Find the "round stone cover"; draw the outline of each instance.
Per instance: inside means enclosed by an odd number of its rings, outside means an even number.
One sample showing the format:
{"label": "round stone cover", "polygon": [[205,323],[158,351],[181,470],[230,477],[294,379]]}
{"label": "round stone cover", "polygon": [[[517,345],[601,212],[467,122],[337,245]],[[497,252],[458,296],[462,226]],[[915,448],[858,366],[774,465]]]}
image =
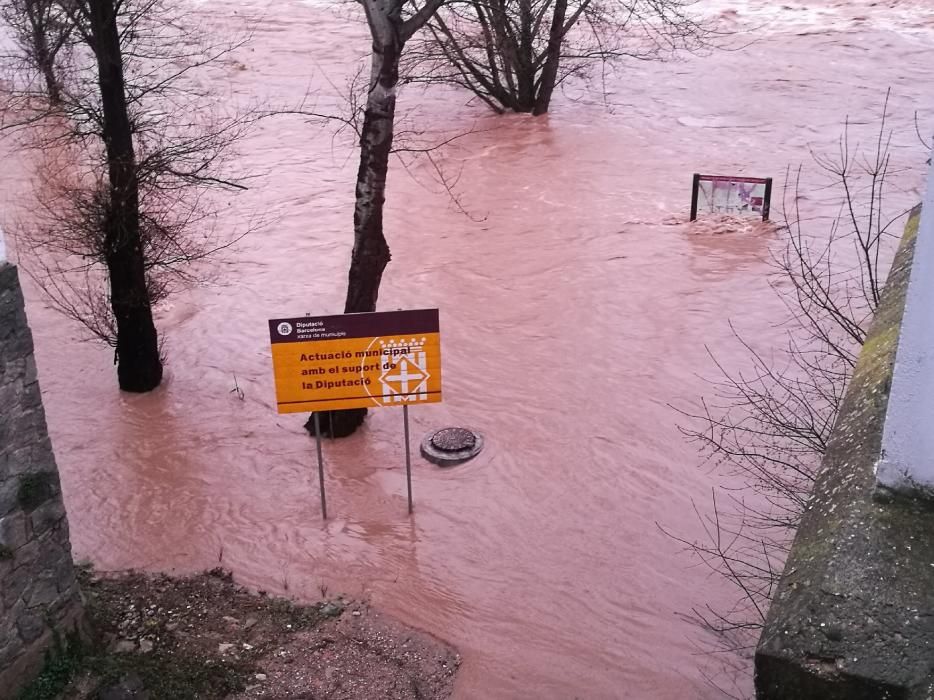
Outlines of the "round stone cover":
{"label": "round stone cover", "polygon": [[476,443],[476,435],[471,431],[467,429],[458,427],[440,429],[431,436],[431,442],[432,446],[444,452],[453,452],[473,448]]}
{"label": "round stone cover", "polygon": [[421,454],[427,460],[440,466],[450,466],[464,462],[475,456],[483,449],[483,437],[478,433],[463,427],[448,427],[429,434],[424,438],[421,444]]}

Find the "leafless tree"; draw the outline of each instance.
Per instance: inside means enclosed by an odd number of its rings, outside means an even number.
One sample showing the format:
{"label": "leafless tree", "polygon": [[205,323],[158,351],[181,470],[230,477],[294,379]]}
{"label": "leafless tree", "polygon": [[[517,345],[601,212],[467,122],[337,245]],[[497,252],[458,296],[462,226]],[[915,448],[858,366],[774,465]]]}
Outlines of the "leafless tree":
{"label": "leafless tree", "polygon": [[27,267],[58,309],[84,324],[91,333],[114,346],[120,389],[137,392],[149,391],[161,383],[163,365],[151,306],[179,285],[191,280],[185,266],[229,245],[237,236],[216,236],[210,190],[244,187],[224,174],[234,144],[252,121],[241,114],[225,115],[195,80],[193,71],[225,58],[238,44],[206,45],[198,42],[190,17],[159,0],[70,0],[58,3],[58,12],[70,22],[71,52],[68,70],[58,75],[58,102],[53,107],[39,100],[30,81],[13,81],[5,97],[2,128],[19,132],[39,158],[37,210],[14,231]]}
{"label": "leafless tree", "polygon": [[391,256],[383,231],[383,209],[389,160],[393,144],[399,66],[405,44],[436,12],[445,0],[430,0],[421,7],[407,12],[406,0],[362,0],[373,44],[370,75],[360,139],[361,156],[356,185],[356,201],[354,215],[354,242],[345,307],[345,313],[375,310],[382,273]]}
{"label": "leafless tree", "polygon": [[9,29],[17,50],[6,58],[21,72],[26,74],[29,81],[40,75],[46,96],[54,104],[60,101],[60,85],[59,74],[62,61],[66,60],[72,32],[72,24],[62,6],[55,0],[5,0],[0,7],[0,19]]}
{"label": "leafless tree", "polygon": [[[389,164],[395,135],[396,101],[400,64],[406,44],[434,15],[446,0],[432,0],[416,5],[405,0],[359,0],[364,10],[372,42],[370,66],[362,124],[359,128],[360,160],[355,186],[354,243],[349,271],[344,313],[375,311],[383,272],[390,259],[390,250],[384,233],[383,218]],[[327,413],[322,423],[333,436],[348,435],[361,425],[367,409],[352,409]]]}
{"label": "leafless tree", "polygon": [[813,222],[803,218],[799,209],[801,170],[787,175],[783,196],[785,246],[775,255],[771,285],[787,310],[784,347],[765,354],[733,330],[748,360],[746,369],[728,368],[713,357],[721,377],[712,383],[712,396],[703,400],[700,412],[680,409],[687,422],[681,429],[722,476],[724,485],[713,490],[710,508],[705,513],[695,506],[704,534],[700,540],[671,535],[686,546],[701,565],[737,589],[735,604],[724,610],[708,605],[693,608],[686,617],[712,636],[714,657],[723,664],[709,680],[731,697],[742,697],[752,670],[751,658],[791,542],[809,498],[813,482],[884,285],[882,265],[888,261],[899,236],[891,230],[905,212],[887,219],[886,195],[893,174],[886,100],[878,132],[870,149],[854,145],[848,124],[834,156],[811,153],[814,161],[829,178],[829,188],[842,204],[825,235],[811,233]]}
{"label": "leafless tree", "polygon": [[555,88],[574,76],[587,76],[592,68],[616,63],[624,59],[651,60],[665,59],[683,50],[695,50],[707,44],[713,30],[692,11],[695,0],[450,0],[427,22],[427,30],[415,44],[404,63],[407,80],[453,84],[467,89],[495,111],[529,112],[538,115],[548,112]]}

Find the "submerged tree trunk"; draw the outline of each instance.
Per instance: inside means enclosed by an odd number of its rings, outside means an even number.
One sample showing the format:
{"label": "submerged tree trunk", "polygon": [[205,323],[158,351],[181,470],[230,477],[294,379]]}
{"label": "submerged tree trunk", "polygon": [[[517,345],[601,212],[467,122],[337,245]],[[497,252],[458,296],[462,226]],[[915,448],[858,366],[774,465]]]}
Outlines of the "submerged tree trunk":
{"label": "submerged tree trunk", "polygon": [[709,46],[713,26],[692,11],[694,0],[630,0],[626,3],[607,0],[458,0],[432,18],[429,36],[418,43],[405,69],[408,81],[452,84],[468,90],[498,113],[510,111],[543,115],[549,110],[555,88],[572,75],[584,76],[595,63],[611,64],[630,59],[663,60],[679,51],[693,51]]}
{"label": "submerged tree trunk", "polygon": [[545,53],[546,58],[541,73],[534,108],[531,112],[538,117],[548,112],[553,92],[557,82],[562,44],[565,32],[565,22],[567,6],[567,0],[557,0],[553,14],[548,43]]}
{"label": "submerged tree trunk", "polygon": [[[362,0],[372,38],[371,73],[361,135],[361,158],[357,176],[354,218],[354,243],[349,274],[345,313],[375,312],[382,275],[391,255],[383,230],[383,213],[389,161],[393,145],[396,90],[399,78],[399,65],[405,43],[434,16],[446,0],[427,0],[405,20],[402,13],[407,0]],[[367,409],[351,409],[342,411],[322,412],[321,430],[334,437],[347,436],[363,423]],[[312,416],[306,425],[311,433],[314,429]]]}
{"label": "submerged tree trunk", "polygon": [[[371,73],[361,136],[361,155],[355,189],[354,240],[344,312],[351,313],[375,311],[383,272],[391,257],[383,229],[383,215],[388,167],[393,143],[396,91],[399,75],[399,63],[403,46],[401,14],[390,13],[375,17],[368,7],[368,17],[373,37]],[[342,437],[350,434],[361,425],[367,413],[367,409],[350,409],[322,413],[321,430],[332,437]],[[306,426],[313,426],[313,417]]]}
{"label": "submerged tree trunk", "polygon": [[109,179],[109,188],[104,227],[106,259],[110,282],[111,304],[116,323],[116,356],[119,386],[123,391],[148,392],[160,384],[163,371],[147,286],[140,226],[139,197],[134,148],[126,97],[120,42],[114,0],[89,0],[91,32],[98,67],[103,117],[103,137],[105,142]]}
{"label": "submerged tree trunk", "polygon": [[383,271],[390,259],[390,251],[383,232],[383,212],[389,160],[393,139],[394,119],[400,48],[389,44],[374,50],[371,82],[361,135],[361,157],[356,184],[356,201],[354,215],[354,241],[344,313],[375,311]]}

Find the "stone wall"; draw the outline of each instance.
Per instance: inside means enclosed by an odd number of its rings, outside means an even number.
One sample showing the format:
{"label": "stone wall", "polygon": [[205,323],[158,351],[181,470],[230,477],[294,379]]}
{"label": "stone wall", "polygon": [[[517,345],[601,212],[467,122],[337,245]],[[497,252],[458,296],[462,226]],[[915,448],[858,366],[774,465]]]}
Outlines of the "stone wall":
{"label": "stone wall", "polygon": [[28,326],[16,267],[0,259],[0,700],[14,698],[20,687],[37,673],[54,638],[54,629],[63,637],[81,622],[82,608],[71,552],[68,528],[56,464],[48,434],[39,388],[31,334]]}
{"label": "stone wall", "polygon": [[813,492],[795,538],[760,639],[755,660],[757,699],[764,700],[927,700],[934,698],[934,503],[887,497],[876,489],[874,468],[880,452],[894,365],[917,240],[920,213],[917,209],[911,216],[868,337],[864,345],[831,436]]}

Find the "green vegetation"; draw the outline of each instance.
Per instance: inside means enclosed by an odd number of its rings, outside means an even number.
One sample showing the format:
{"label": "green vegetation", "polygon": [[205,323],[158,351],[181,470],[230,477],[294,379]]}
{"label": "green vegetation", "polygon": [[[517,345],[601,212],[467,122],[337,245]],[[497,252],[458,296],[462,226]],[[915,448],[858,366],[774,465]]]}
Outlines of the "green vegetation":
{"label": "green vegetation", "polygon": [[17,497],[18,503],[24,510],[29,511],[33,510],[46,501],[54,495],[57,482],[55,474],[51,472],[39,472],[32,474],[27,474],[21,477]]}
{"label": "green vegetation", "polygon": [[197,698],[222,698],[231,693],[242,691],[252,670],[252,663],[218,660],[208,664],[204,657],[191,657],[167,651],[150,655],[132,654],[101,654],[89,658],[85,666],[87,672],[100,678],[98,686],[104,688],[114,685],[132,674],[138,675],[151,697],[182,700],[193,700]]}
{"label": "green vegetation", "polygon": [[36,680],[24,689],[19,696],[19,700],[56,700],[67,687],[70,682],[82,667],[85,649],[82,641],[77,633],[68,636],[63,643],[61,636],[56,632],[54,636],[53,646],[46,654],[44,667]]}

